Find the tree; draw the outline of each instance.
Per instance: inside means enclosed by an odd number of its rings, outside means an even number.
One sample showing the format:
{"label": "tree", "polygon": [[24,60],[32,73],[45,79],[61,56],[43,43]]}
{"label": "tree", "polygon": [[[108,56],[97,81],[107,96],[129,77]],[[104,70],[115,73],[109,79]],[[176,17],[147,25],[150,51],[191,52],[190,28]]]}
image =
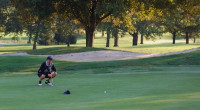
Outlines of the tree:
{"label": "tree", "polygon": [[6,6],[4,6],[3,13],[3,17],[4,15],[3,19],[5,17],[4,21],[2,21],[3,23],[4,33],[6,34],[13,33],[15,34],[13,38],[13,39],[17,39],[18,35],[18,34],[23,32],[23,29],[18,16],[17,15],[15,8],[14,8],[10,2],[10,1],[6,2],[5,1]]}
{"label": "tree", "polygon": [[14,10],[11,9],[10,8],[7,16],[7,19],[5,25],[5,33],[8,34],[13,32],[14,33],[22,33],[23,31],[23,29],[19,19]]}
{"label": "tree", "polygon": [[37,44],[41,30],[40,28],[42,27],[42,23],[49,22],[53,19],[50,19],[51,15],[55,12],[55,0],[13,0],[12,2],[14,5],[17,11],[22,22],[22,23],[26,23],[27,25],[32,26],[35,28],[33,48],[34,51],[36,48]]}
{"label": "tree", "polygon": [[42,22],[41,25],[39,35],[40,36],[38,40],[39,40],[39,44],[42,45],[50,45],[52,43],[54,35],[53,29],[50,27],[52,27],[50,23],[48,23]]}
{"label": "tree", "polygon": [[28,42],[30,45],[33,37],[33,33],[34,35],[35,30],[34,26],[31,24],[25,24],[24,27],[27,31],[26,33],[29,37],[27,44]]}
{"label": "tree", "polygon": [[102,31],[100,30],[105,30],[107,34],[106,41],[106,47],[110,47],[110,42],[111,34],[114,39],[114,47],[118,47],[119,46],[118,43],[119,35],[118,37],[119,32],[119,28],[117,24],[116,26],[113,21],[115,21],[113,19],[109,17],[109,18],[105,20],[101,23],[99,24],[98,29],[98,30]]}
{"label": "tree", "polygon": [[70,44],[75,43],[76,43],[76,37],[73,35],[75,30],[80,27],[74,23],[76,22],[74,21],[64,17],[61,15],[57,17],[55,21],[56,21],[55,31],[55,35],[54,40],[55,38],[58,44],[61,43],[65,43],[69,46],[67,47],[70,47]]}
{"label": "tree", "polygon": [[7,11],[8,3],[11,1],[9,0],[1,0],[0,3],[0,25],[1,31],[4,25],[5,25],[5,21],[7,17]]}
{"label": "tree", "polygon": [[173,40],[172,44],[175,44],[177,33],[178,35],[181,31],[181,25],[180,23],[182,19],[182,14],[181,10],[177,8],[177,9],[172,10],[164,12],[163,13],[161,17],[160,15],[161,19],[161,26],[162,24],[165,28],[165,31],[171,33],[173,37],[172,36]]}
{"label": "tree", "polygon": [[[193,43],[196,43],[196,39],[199,38],[200,38],[200,32],[196,32],[192,34],[193,39]],[[199,31],[200,31],[200,30],[199,29]]]}
{"label": "tree", "polygon": [[183,0],[180,4],[180,6],[178,6],[182,9],[180,10],[183,10],[183,19],[181,21],[181,28],[184,33],[185,31],[186,39],[186,44],[189,44],[189,38],[191,37],[192,33],[193,33],[197,32],[200,28],[200,14],[199,16],[200,10],[200,2],[197,0]]}
{"label": "tree", "polygon": [[163,32],[163,28],[155,21],[151,20],[144,20],[142,21],[137,21],[135,25],[134,25],[136,29],[141,35],[141,40],[140,44],[144,44],[144,40],[143,42],[144,37],[147,39],[153,38],[154,40],[155,36],[161,36]]}
{"label": "tree", "polygon": [[112,34],[113,32],[114,42],[114,47],[118,47],[119,46],[118,43],[119,38],[118,33],[119,35],[119,30],[116,26],[115,28],[114,26],[113,30]]}
{"label": "tree", "polygon": [[125,7],[125,1],[123,0],[59,0],[58,8],[59,12],[64,13],[65,13],[65,15],[70,17],[70,18],[78,20],[84,28],[86,32],[86,47],[93,47],[93,43],[95,31],[97,27],[102,20],[103,20],[112,14],[118,15]]}
{"label": "tree", "polygon": [[133,7],[128,11],[130,12],[124,13],[122,17],[125,19],[121,27],[123,30],[128,32],[133,38],[133,40],[132,45],[134,46],[138,45],[138,35],[140,32],[141,36],[141,44],[143,44],[143,37],[145,36],[146,38],[151,37],[153,37],[155,35],[159,35],[161,32],[159,28],[159,26],[156,26],[156,22],[153,21],[155,18],[156,9],[155,8],[146,6],[146,4],[140,2],[136,2],[134,7]]}

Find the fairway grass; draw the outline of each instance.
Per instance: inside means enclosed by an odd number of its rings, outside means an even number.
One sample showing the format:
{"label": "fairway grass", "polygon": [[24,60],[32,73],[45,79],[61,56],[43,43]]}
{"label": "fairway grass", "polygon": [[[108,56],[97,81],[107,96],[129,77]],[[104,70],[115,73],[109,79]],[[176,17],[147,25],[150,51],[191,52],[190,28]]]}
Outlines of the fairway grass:
{"label": "fairway grass", "polygon": [[[112,37],[110,40],[110,47],[105,47],[106,39],[105,37],[96,37],[94,41],[94,48],[86,48],[85,46],[85,42],[86,42],[84,37],[78,37],[77,44],[73,45],[70,46],[72,47],[67,47],[67,45],[55,45],[45,46],[39,45],[37,46],[37,50],[32,50],[32,45],[30,44],[22,44],[12,45],[8,45],[1,47],[0,48],[0,54],[12,53],[25,52],[30,53],[28,54],[40,55],[51,54],[53,55],[70,53],[81,52],[93,51],[104,50],[112,50],[123,51],[141,53],[165,53],[181,51],[187,50],[200,47],[200,45],[199,43],[193,44],[194,43],[189,44],[185,44],[184,40],[177,40],[178,43],[174,44],[170,44],[171,40],[159,40],[156,42],[151,41],[147,41],[143,42],[146,44],[140,45],[142,44],[138,44],[138,46],[132,46],[132,37],[128,36],[125,37],[119,39],[119,47],[113,47],[114,42],[113,44],[114,39]],[[145,43],[146,42],[152,42],[150,43]]]}
{"label": "fairway grass", "polygon": [[[37,86],[39,78],[37,76],[37,71],[40,65],[46,59],[42,57],[22,56],[1,56],[0,59],[1,62],[0,67],[1,74],[0,87],[0,110],[78,110],[200,110],[200,90],[199,86],[200,80],[200,71],[199,67],[200,63],[200,51],[196,51],[196,52],[167,56],[134,60],[100,62],[86,63],[81,63],[58,61],[53,61],[58,71],[58,76],[53,80],[54,88],[43,84],[41,87]],[[71,95],[65,95],[61,94],[68,89],[71,91]]]}
{"label": "fairway grass", "polygon": [[102,50],[112,50],[123,51],[141,53],[165,53],[181,51],[197,48],[199,48],[200,46],[200,44],[189,44],[187,45],[183,43],[179,43],[174,45],[164,43],[166,44],[148,44],[140,45],[132,47],[133,46],[128,46],[112,47],[107,48],[99,46],[98,48],[98,46],[94,48],[87,48],[83,46],[73,45],[70,47],[65,46],[67,45],[60,45],[42,46],[37,46],[37,50],[32,50],[32,45],[27,44],[21,45],[12,45],[0,47],[0,54],[13,53],[26,52],[30,54],[37,55],[46,55],[50,54],[53,55],[70,53],[81,52],[95,51]]}

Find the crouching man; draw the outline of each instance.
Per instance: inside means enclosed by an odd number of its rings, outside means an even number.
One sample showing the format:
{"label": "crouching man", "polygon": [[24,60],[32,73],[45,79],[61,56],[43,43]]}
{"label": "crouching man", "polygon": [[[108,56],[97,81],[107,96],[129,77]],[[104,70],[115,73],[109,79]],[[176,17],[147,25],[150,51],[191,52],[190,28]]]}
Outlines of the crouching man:
{"label": "crouching man", "polygon": [[38,71],[38,76],[40,79],[38,85],[41,86],[42,86],[42,80],[46,78],[49,78],[45,81],[45,85],[46,84],[50,86],[53,86],[52,82],[51,84],[50,81],[51,79],[55,77],[56,77],[57,74],[56,69],[53,63],[52,62],[53,58],[50,56],[48,56],[46,61],[42,63],[39,70]]}

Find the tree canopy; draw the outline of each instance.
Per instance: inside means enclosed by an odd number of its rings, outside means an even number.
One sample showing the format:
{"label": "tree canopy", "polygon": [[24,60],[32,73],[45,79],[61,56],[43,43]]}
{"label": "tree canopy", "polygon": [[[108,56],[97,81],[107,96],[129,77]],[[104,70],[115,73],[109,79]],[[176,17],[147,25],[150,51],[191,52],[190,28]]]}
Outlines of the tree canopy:
{"label": "tree canopy", "polygon": [[[115,30],[109,34],[115,34],[116,42],[118,42],[118,35],[121,30],[130,33],[133,37],[134,45],[137,44],[137,38],[139,33],[147,38],[155,35],[159,35],[163,32],[161,30],[164,26],[165,32],[171,33],[173,37],[173,44],[175,44],[176,37],[179,33],[185,36],[187,45],[189,42],[189,38],[199,35],[200,25],[200,0],[1,0],[0,7],[0,31],[7,33],[13,32],[14,33],[18,33],[26,31],[30,37],[29,38],[29,44],[31,41],[32,37],[34,38],[33,49],[36,49],[37,42],[39,41],[41,35],[47,31],[42,28],[48,25],[50,30],[56,27],[56,19],[60,17],[60,21],[64,25],[57,28],[64,28],[65,21],[72,21],[80,26],[77,27],[84,29],[86,33],[86,47],[93,47],[95,32],[99,24],[105,24],[105,28],[102,30],[109,32],[109,29]],[[66,28],[65,32],[69,32],[71,28]],[[110,26],[112,24],[111,28],[107,28],[106,26]],[[110,17],[114,20],[109,21]]]}

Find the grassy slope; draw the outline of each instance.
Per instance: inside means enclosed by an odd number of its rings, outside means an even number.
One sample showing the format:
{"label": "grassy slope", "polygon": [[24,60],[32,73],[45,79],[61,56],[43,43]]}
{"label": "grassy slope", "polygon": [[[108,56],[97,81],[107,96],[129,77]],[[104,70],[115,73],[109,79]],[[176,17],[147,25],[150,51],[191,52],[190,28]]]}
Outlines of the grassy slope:
{"label": "grassy slope", "polygon": [[[142,68],[144,66],[181,66],[186,65],[184,66],[193,65],[200,65],[200,60],[199,62],[200,56],[200,51],[197,51],[189,53],[175,55],[158,57],[141,59],[133,60],[112,61],[102,62],[96,62],[80,63],[70,62],[58,61],[54,61],[55,65],[57,65],[57,68],[61,71],[72,70],[70,71],[77,70],[98,69],[113,68],[134,66],[138,67],[137,66]],[[8,56],[10,57],[5,56],[1,56],[0,59],[1,62],[0,69],[1,72],[16,72],[20,71],[25,72],[32,72],[39,67],[41,62],[45,60],[43,57],[39,57],[21,56]]]}
{"label": "grassy slope", "polygon": [[[40,109],[45,110],[52,110],[56,109],[63,110],[65,109],[70,110],[189,110],[187,109],[195,110],[199,110],[200,106],[199,104],[200,100],[200,90],[199,86],[200,80],[199,68],[200,62],[200,51],[190,53],[154,58],[120,61],[86,63],[79,63],[55,61],[55,64],[58,69],[59,74],[57,78],[54,79],[55,87],[49,87],[45,85],[41,87],[36,86],[38,80],[36,74],[37,70],[44,58],[40,57],[24,57],[20,56],[6,57],[0,57],[1,64],[0,65],[1,76],[0,85],[0,110],[36,110]],[[61,95],[67,89],[71,90],[72,94],[68,96]],[[107,91],[106,95],[103,91]]]}

